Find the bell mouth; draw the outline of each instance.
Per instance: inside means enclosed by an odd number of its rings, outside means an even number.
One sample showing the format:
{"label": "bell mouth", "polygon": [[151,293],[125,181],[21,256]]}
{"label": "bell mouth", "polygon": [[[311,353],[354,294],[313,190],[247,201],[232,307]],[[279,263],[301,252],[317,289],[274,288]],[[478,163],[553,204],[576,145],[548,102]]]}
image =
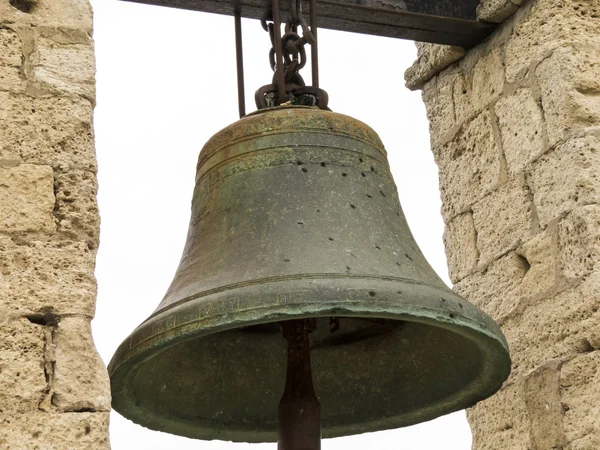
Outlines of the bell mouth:
{"label": "bell mouth", "polygon": [[321,404],[323,437],[329,438],[408,426],[465,408],[495,393],[510,373],[510,361],[506,342],[497,325],[490,318],[448,289],[407,280],[356,275],[352,277],[316,277],[287,280],[272,280],[188,299],[156,313],[136,329],[117,351],[109,366],[113,395],[113,407],[128,418],[149,428],[198,439],[215,439],[244,442],[276,442],[277,405],[284,389],[286,364],[286,344],[276,324],[283,320],[317,317],[317,330],[313,332],[311,355],[315,390]]}

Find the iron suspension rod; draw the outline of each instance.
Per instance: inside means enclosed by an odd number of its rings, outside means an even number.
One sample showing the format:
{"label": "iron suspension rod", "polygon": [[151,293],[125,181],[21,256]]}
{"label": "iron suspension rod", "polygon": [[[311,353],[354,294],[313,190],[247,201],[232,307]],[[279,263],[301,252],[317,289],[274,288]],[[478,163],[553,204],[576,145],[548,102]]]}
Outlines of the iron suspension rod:
{"label": "iron suspension rod", "polygon": [[242,35],[241,16],[241,9],[239,0],[235,2],[234,11],[235,32],[236,52],[237,73],[238,95],[238,99],[239,115],[241,119],[245,114],[245,93],[244,78],[243,55]]}
{"label": "iron suspension rod", "polygon": [[278,450],[321,450],[321,416],[320,405],[313,388],[310,358],[309,334],[314,328],[314,320],[293,320],[282,323],[283,335],[288,342],[286,386],[279,405],[278,416]]}
{"label": "iron suspension rod", "polygon": [[317,0],[310,0],[310,29],[314,37],[314,43],[311,44],[311,55],[312,77],[312,83],[313,87],[318,88],[319,86],[319,76],[318,53],[317,20]]}

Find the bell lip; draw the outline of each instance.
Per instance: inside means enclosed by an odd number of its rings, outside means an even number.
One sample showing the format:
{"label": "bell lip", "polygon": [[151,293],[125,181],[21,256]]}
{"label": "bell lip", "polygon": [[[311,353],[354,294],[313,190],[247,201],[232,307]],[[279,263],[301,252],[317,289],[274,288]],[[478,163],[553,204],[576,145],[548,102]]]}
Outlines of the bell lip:
{"label": "bell lip", "polygon": [[[332,316],[384,318],[422,323],[446,329],[466,338],[477,346],[481,355],[481,374],[462,391],[454,393],[436,405],[427,407],[411,415],[409,421],[401,411],[398,415],[368,422],[327,428],[323,428],[323,438],[330,438],[403,427],[426,421],[470,406],[496,393],[508,377],[511,364],[507,343],[498,325],[484,313],[446,288],[405,281],[389,280],[382,282],[375,301],[361,279],[321,280],[302,279],[293,281],[292,290],[289,282],[275,282],[260,286],[248,286],[191,300],[176,307],[179,318],[196,312],[205,304],[222,304],[232,295],[254,298],[256,307],[234,312],[225,307],[202,318],[177,326],[173,309],[158,312],[143,323],[119,346],[108,367],[111,380],[113,408],[129,419],[148,428],[203,440],[219,439],[237,442],[275,442],[276,431],[213,428],[198,426],[191,433],[189,424],[166,419],[136,406],[130,383],[134,373],[148,361],[170,347],[191,339],[196,339],[207,335],[250,325],[298,318]],[[302,301],[303,312],[291,312],[294,305],[289,303],[275,304],[255,300],[265,298],[264,291],[285,292],[280,285],[292,292],[296,290],[318,290],[320,296],[328,300],[308,304]],[[341,285],[355,293],[356,301],[349,301]],[[150,330],[151,338],[139,339]],[[399,291],[406,293],[400,299]],[[421,294],[415,295],[415,288]],[[440,307],[431,306],[440,303]]]}

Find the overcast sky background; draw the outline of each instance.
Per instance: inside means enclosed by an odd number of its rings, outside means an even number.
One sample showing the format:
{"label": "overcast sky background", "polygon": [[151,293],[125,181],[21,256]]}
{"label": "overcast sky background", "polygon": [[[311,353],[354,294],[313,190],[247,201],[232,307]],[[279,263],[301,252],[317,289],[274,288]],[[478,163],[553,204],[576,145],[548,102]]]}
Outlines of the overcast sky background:
{"label": "overcast sky background", "polygon": [[[97,65],[97,102],[95,124],[100,189],[98,198],[102,223],[96,274],[99,286],[96,317],[93,322],[94,340],[106,364],[119,344],[155,309],[168,287],[179,261],[187,231],[198,152],[209,137],[237,119],[233,18],[110,0],[93,0]],[[377,131],[385,144],[403,208],[412,231],[423,253],[440,276],[449,283],[443,247],[437,172],[430,150],[427,119],[420,95],[404,88],[403,72],[417,57],[414,42],[321,30],[319,34],[321,86],[329,92],[331,109],[364,121]],[[463,411],[427,423],[408,428],[323,441],[322,450],[363,450],[369,445],[381,450],[470,450],[472,438]],[[275,450],[276,444],[254,445],[196,441],[144,429],[113,412],[111,416],[111,441],[113,450]],[[253,91],[272,80],[268,62],[269,38],[257,21],[243,20],[248,112],[254,110]],[[310,66],[303,70],[305,80],[310,80]]]}

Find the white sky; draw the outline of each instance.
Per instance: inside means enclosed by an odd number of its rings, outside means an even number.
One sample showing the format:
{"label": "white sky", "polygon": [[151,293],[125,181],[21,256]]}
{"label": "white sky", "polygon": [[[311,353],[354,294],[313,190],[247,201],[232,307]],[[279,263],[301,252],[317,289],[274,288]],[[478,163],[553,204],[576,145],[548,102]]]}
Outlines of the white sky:
{"label": "white sky", "polygon": [[[108,0],[94,0],[97,68],[97,103],[95,122],[100,187],[101,241],[96,270],[99,286],[96,317],[93,323],[95,343],[106,364],[121,341],[155,309],[165,292],[178,265],[187,231],[197,156],[203,144],[210,136],[237,119],[233,18]],[[417,56],[413,42],[319,30],[321,86],[329,92],[331,109],[364,121],[379,133],[386,147],[405,215],[421,249],[439,275],[448,282],[442,239],[443,230],[436,168],[430,151],[427,119],[420,95],[404,88],[403,72]],[[472,438],[463,411],[410,428],[323,441],[322,450],[362,450],[372,444],[379,450],[469,450]],[[147,430],[113,412],[111,416],[111,441],[113,450],[257,450],[276,449],[276,444],[255,445],[197,441]],[[257,21],[244,20],[246,85],[248,112],[254,109],[253,90],[271,81],[268,60],[269,38]],[[303,71],[305,80],[311,80],[308,65]]]}

